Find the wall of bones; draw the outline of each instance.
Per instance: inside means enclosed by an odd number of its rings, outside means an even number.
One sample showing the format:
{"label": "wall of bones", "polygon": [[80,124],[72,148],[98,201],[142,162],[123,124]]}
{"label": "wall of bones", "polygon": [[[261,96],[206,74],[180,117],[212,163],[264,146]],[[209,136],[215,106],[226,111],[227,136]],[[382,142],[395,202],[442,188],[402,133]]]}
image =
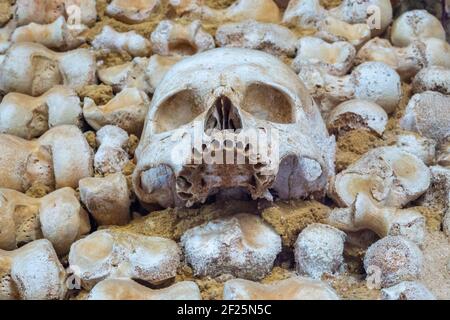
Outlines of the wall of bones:
{"label": "wall of bones", "polygon": [[351,0],[0,0],[0,299],[344,299],[450,299],[450,1]]}

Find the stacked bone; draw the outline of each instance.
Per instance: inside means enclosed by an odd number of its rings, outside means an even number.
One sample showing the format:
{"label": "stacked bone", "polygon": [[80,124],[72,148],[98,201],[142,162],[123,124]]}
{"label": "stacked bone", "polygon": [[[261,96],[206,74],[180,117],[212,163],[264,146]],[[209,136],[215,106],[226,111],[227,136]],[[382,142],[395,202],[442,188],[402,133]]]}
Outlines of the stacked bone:
{"label": "stacked bone", "polygon": [[[227,6],[199,0],[0,0],[0,299],[373,299],[450,299],[450,274],[444,272],[450,261],[450,69],[450,47],[439,19],[424,10],[409,10],[394,18],[390,0],[345,0],[333,7],[320,0],[230,0]],[[362,145],[352,144],[355,136],[363,140]],[[258,133],[257,146],[249,139]]]}

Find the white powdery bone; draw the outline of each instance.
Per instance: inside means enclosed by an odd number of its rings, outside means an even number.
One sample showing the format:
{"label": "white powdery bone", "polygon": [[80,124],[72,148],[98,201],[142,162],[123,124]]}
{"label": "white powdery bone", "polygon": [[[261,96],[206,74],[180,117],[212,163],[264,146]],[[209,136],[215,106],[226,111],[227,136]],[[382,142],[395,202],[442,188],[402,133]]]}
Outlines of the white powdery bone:
{"label": "white powdery bone", "polygon": [[233,274],[234,276],[257,280],[265,276],[271,269],[276,256],[281,250],[281,238],[272,228],[267,225],[257,216],[246,214],[239,214],[235,216],[211,221],[204,225],[193,228],[185,232],[181,239],[187,262],[192,265],[195,274],[200,276],[207,275],[214,277],[223,274]]}

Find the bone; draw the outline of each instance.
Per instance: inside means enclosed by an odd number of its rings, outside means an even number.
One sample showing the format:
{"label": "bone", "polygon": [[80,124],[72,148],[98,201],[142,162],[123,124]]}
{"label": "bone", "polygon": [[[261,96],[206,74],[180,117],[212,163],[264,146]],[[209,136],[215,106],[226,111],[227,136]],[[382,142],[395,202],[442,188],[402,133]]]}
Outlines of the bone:
{"label": "bone", "polygon": [[[166,207],[190,206],[204,202],[211,196],[227,189],[249,195],[254,199],[263,198],[298,199],[314,195],[317,199],[324,195],[327,180],[334,172],[334,138],[329,136],[316,104],[309,96],[298,77],[290,68],[272,55],[260,51],[238,48],[217,48],[183,59],[168,71],[154,93],[142,137],[136,152],[137,167],[133,174],[133,187],[139,200],[146,204],[156,204]],[[254,150],[244,149],[254,133],[273,141],[267,144],[269,148],[256,156]],[[226,168],[212,153],[219,156],[229,149],[235,149],[233,159],[228,159]],[[271,137],[269,132],[280,131],[279,142]],[[231,148],[225,147],[225,140],[233,142]],[[199,162],[209,162],[211,166],[200,166]],[[192,136],[201,138],[192,145]]]}
{"label": "bone", "polygon": [[169,0],[169,4],[175,11],[178,16],[188,16],[188,17],[217,22],[234,22],[251,19],[262,22],[273,22],[275,23],[280,21],[280,11],[276,3],[271,0],[237,0],[230,6],[224,9],[213,9],[203,4],[201,0]]}
{"label": "bone", "polygon": [[412,42],[406,47],[393,47],[387,39],[374,38],[365,44],[358,52],[355,61],[358,64],[369,61],[376,61],[385,63],[393,68],[399,73],[403,80],[408,81],[418,73],[424,67],[440,66],[450,68],[450,46],[446,41],[437,39],[430,39],[416,40]]}
{"label": "bone", "polygon": [[53,22],[54,23],[42,25],[34,23],[31,23],[25,26],[18,27],[11,35],[11,42],[15,43],[22,42],[32,42],[39,43],[51,49],[59,51],[65,51],[74,49],[86,42],[85,37],[83,37],[81,33],[86,30],[86,27],[76,28],[71,28],[68,26],[64,17],[60,17]]}
{"label": "bone", "polygon": [[38,139],[29,141],[21,138],[5,134],[0,134],[0,144],[2,147],[2,156],[0,159],[0,187],[13,189],[21,192],[25,192],[34,184],[41,184],[46,186],[53,190],[65,187],[77,188],[79,179],[93,175],[93,158],[92,151],[83,134],[77,127],[69,125],[63,125],[52,128]]}
{"label": "bone", "polygon": [[288,28],[272,23],[263,23],[251,20],[234,23],[228,23],[220,26],[216,31],[215,38],[219,47],[234,47],[261,50],[276,56],[287,57],[291,57],[295,56],[295,46],[296,36]]}
{"label": "bone", "polygon": [[372,35],[378,35],[384,32],[391,23],[392,22],[393,14],[392,6],[389,0],[364,0],[360,1],[348,0],[343,0],[340,5],[329,10],[330,14],[348,23],[354,24],[357,23],[365,23],[369,25],[372,33]]}
{"label": "bone", "polygon": [[393,138],[393,142],[389,145],[393,145],[399,148],[416,156],[423,161],[427,165],[431,165],[435,163],[436,157],[436,151],[437,143],[432,139],[426,138],[422,136],[415,132],[405,131],[399,131]]}
{"label": "bone", "polygon": [[391,287],[403,281],[411,281],[416,280],[419,276],[422,268],[423,256],[418,246],[411,241],[401,236],[388,236],[372,244],[367,251],[364,260],[364,269],[366,270],[367,276],[374,280],[382,288]]}
{"label": "bone", "polygon": [[441,23],[436,17],[424,10],[412,10],[404,13],[393,22],[391,33],[391,41],[395,46],[404,47],[408,46],[415,40],[421,40],[429,38],[434,38],[446,41],[446,36],[445,31]]}
{"label": "bone", "polygon": [[446,95],[450,95],[450,67],[445,68],[437,66],[434,66],[422,69],[415,77],[412,83],[414,93],[422,93],[426,91],[432,91],[439,92]]}
{"label": "bone", "polygon": [[34,241],[20,248],[13,251],[8,251],[0,250],[0,277],[2,281],[0,285],[0,299],[4,299],[41,300],[55,300],[65,298],[66,292],[66,286],[65,282],[66,274],[51,244],[48,240],[43,239]]}
{"label": "bone", "polygon": [[201,22],[197,20],[185,25],[168,20],[163,20],[158,24],[156,28],[151,34],[150,38],[153,52],[162,56],[177,55],[191,55],[214,48],[215,47],[214,38],[202,28]]}
{"label": "bone", "polygon": [[129,137],[126,131],[118,127],[110,125],[106,125],[99,130],[96,135],[97,145],[99,145],[98,149],[94,157],[94,165],[95,171],[103,175],[110,173],[122,172],[122,171],[129,161],[129,156],[125,149]]}
{"label": "bone", "polygon": [[295,58],[292,62],[292,67],[296,72],[300,72],[303,67],[311,65],[326,73],[337,76],[344,76],[351,69],[356,53],[356,48],[348,42],[341,41],[330,44],[319,38],[315,37],[303,37],[298,40],[296,47],[297,53]]}
{"label": "bone", "polygon": [[70,245],[90,231],[90,224],[88,215],[81,206],[74,190],[70,188],[61,188],[40,199],[39,219],[43,236],[52,243],[57,253],[61,256],[69,253]]}
{"label": "bone", "polygon": [[345,170],[336,175],[330,185],[329,194],[341,207],[350,207],[354,202],[357,194],[363,192],[371,196],[383,206],[394,207],[401,207],[410,202],[416,199],[428,189],[431,177],[430,172],[426,165],[417,157],[396,147],[379,147],[368,152]]}
{"label": "bone", "polygon": [[382,135],[386,127],[388,120],[388,116],[384,109],[377,104],[366,100],[353,99],[342,103],[332,110],[329,115],[327,121],[327,127],[330,133],[337,135],[356,129],[365,129],[374,132],[380,136]]}
{"label": "bone", "polygon": [[87,298],[87,300],[201,300],[200,290],[195,282],[189,281],[184,281],[176,283],[167,288],[157,289],[151,289],[129,279],[107,279],[100,282],[92,289]]}
{"label": "bone", "polygon": [[102,178],[85,178],[79,181],[79,187],[81,200],[99,225],[123,225],[129,222],[130,218],[129,209],[131,202],[126,179],[124,175],[120,173],[115,173]]}
{"label": "bone", "polygon": [[83,24],[90,26],[92,26],[96,21],[97,16],[95,0],[16,0],[15,18],[19,25],[25,25],[30,23],[47,24],[54,22],[59,16],[68,16],[69,21],[73,21],[72,25]]}
{"label": "bone", "polygon": [[337,274],[341,272],[343,268],[343,258],[344,244],[346,237],[345,233],[331,226],[315,223],[306,227],[299,235],[296,241],[294,251],[297,269],[298,274],[309,276],[314,279],[320,279],[323,274]]}
{"label": "bone", "polygon": [[350,75],[339,77],[330,75],[313,66],[305,67],[300,71],[299,76],[312,96],[320,101],[324,111],[328,111],[332,109],[342,102],[352,99],[361,99],[370,101],[378,104],[389,114],[396,110],[402,96],[401,79],[395,70],[383,63],[379,62],[366,62],[356,67]]}
{"label": "bone", "polygon": [[136,136],[140,136],[144,125],[145,118],[150,102],[148,96],[142,91],[136,88],[125,88],[105,105],[97,106],[93,100],[87,97],[84,99],[83,114],[86,121],[93,129],[98,130],[102,127],[108,125],[115,125],[121,128],[130,134],[135,134]]}
{"label": "bone", "polygon": [[156,237],[151,237],[118,231],[108,230],[101,230],[93,233],[83,239],[79,240],[72,245],[69,255],[69,263],[76,276],[81,280],[81,286],[86,289],[90,289],[99,282],[107,278],[115,278],[122,277],[142,280],[155,284],[174,277],[180,260],[180,251],[177,245],[174,241],[168,239]]}
{"label": "bone", "polygon": [[150,56],[151,52],[151,43],[150,41],[134,31],[124,32],[119,32],[107,25],[103,27],[101,32],[96,36],[92,42],[93,47],[98,50],[105,50],[115,52],[125,52],[129,54],[134,57],[139,57]]}
{"label": "bone", "polygon": [[51,128],[60,125],[70,125],[81,126],[82,111],[80,100],[75,91],[68,87],[60,86],[56,86],[39,97],[34,97],[19,93],[8,93],[2,100],[0,104],[0,133],[5,133],[17,136],[26,139],[30,139],[39,137]]}
{"label": "bone", "polygon": [[211,221],[204,225],[193,228],[185,232],[181,238],[181,243],[184,248],[186,260],[193,268],[195,276],[209,276],[213,277],[228,273],[238,277],[255,280],[263,278],[271,269],[277,255],[281,250],[281,238],[267,225],[258,217],[250,214],[239,214],[232,217],[224,218]]}
{"label": "bone", "polygon": [[323,19],[325,20],[320,20],[316,23],[315,27],[317,31],[314,35],[328,42],[336,42],[345,41],[358,48],[370,39],[371,32],[369,27],[365,24],[358,24],[352,25],[340,20],[330,16]]}
{"label": "bone", "polygon": [[31,242],[35,240],[44,238],[48,240],[52,243],[55,250],[60,256],[68,253],[71,244],[90,231],[90,225],[88,215],[81,207],[77,198],[74,190],[70,188],[62,188],[38,199],[29,197],[22,193],[9,189],[0,189],[0,195],[2,199],[0,202],[0,225],[3,234],[0,238],[0,249],[12,250],[24,244]]}
{"label": "bone", "polygon": [[112,0],[108,5],[105,12],[109,16],[115,19],[128,24],[136,24],[148,21],[151,17],[158,9],[161,4],[159,0]]}
{"label": "bone", "polygon": [[[347,40],[357,47],[369,39],[372,33],[374,35],[380,34],[385,30],[392,20],[392,8],[389,0],[367,0],[356,2],[349,0],[342,1],[340,5],[330,10],[324,9],[320,4],[319,0],[310,0],[302,1],[297,0],[289,2],[283,17],[283,22],[299,26],[303,28],[315,28],[319,31],[318,34],[324,37],[329,41]],[[376,8],[379,10],[375,19],[379,18],[380,25],[371,25],[367,19],[370,9]]]}
{"label": "bone", "polygon": [[96,83],[96,62],[93,53],[86,49],[77,49],[70,51],[59,53],[50,50],[40,44],[34,43],[18,43],[11,46],[6,53],[3,62],[0,66],[0,92],[5,94],[9,92],[17,92],[34,96],[39,96],[57,85],[65,85],[76,89],[87,85]]}
{"label": "bone", "polygon": [[384,300],[436,300],[435,296],[421,283],[416,281],[403,281],[396,285],[388,288],[381,289],[381,299]]}
{"label": "bone", "polygon": [[242,279],[233,279],[225,282],[223,294],[224,300],[338,300],[340,299],[338,295],[329,285],[324,282],[303,277],[293,277],[268,284],[264,284]]}
{"label": "bone", "polygon": [[403,117],[400,120],[400,125],[403,129],[416,132],[424,137],[436,140],[439,143],[443,142],[450,134],[450,97],[437,92],[429,91],[413,95],[406,107]]}
{"label": "bone", "polygon": [[438,164],[444,167],[450,168],[450,138],[447,138],[446,141],[441,144],[439,150],[437,158],[437,164]]}
{"label": "bone", "polygon": [[168,56],[152,55],[149,59],[145,58],[134,58],[131,62],[127,62],[123,64],[99,70],[98,75],[100,80],[104,83],[113,87],[114,92],[118,93],[126,88],[134,87],[145,92],[147,94],[153,94],[156,88],[161,81],[163,77],[172,66],[183,58],[183,56]]}
{"label": "bone", "polygon": [[348,208],[339,208],[333,209],[326,221],[331,225],[346,232],[354,232],[368,229],[376,233],[379,237],[394,236],[400,235],[412,241],[418,245],[422,245],[424,241],[426,232],[425,218],[417,210],[411,209],[400,209],[396,208],[379,206],[371,197],[363,193],[359,193],[356,197],[354,204]]}

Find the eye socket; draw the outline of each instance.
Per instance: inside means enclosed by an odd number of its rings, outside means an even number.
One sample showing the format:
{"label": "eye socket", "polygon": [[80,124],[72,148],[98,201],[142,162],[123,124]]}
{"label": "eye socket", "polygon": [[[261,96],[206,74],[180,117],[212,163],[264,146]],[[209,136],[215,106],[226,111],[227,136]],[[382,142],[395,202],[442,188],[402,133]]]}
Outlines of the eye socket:
{"label": "eye socket", "polygon": [[203,108],[200,105],[195,93],[191,90],[184,90],[178,92],[171,96],[158,106],[158,109],[153,119],[154,123],[155,133],[159,133],[172,130],[191,122],[199,115],[203,112]]}
{"label": "eye socket", "polygon": [[295,115],[293,106],[291,101],[287,95],[275,87],[262,83],[254,83],[247,87],[241,108],[259,119],[282,124],[295,123]]}

